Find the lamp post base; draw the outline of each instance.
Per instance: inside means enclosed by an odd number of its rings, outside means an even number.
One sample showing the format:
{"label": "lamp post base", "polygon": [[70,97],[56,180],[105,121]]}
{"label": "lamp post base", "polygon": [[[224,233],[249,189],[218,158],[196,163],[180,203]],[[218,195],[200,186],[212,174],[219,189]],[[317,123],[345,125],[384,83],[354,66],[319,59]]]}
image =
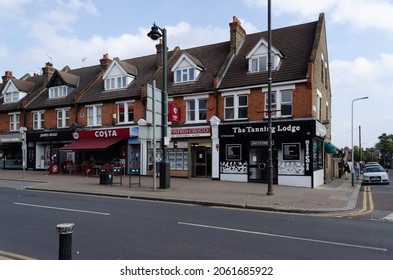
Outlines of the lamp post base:
{"label": "lamp post base", "polygon": [[161,161],[160,164],[160,181],[159,188],[162,189],[166,189],[170,188],[170,163],[168,162]]}

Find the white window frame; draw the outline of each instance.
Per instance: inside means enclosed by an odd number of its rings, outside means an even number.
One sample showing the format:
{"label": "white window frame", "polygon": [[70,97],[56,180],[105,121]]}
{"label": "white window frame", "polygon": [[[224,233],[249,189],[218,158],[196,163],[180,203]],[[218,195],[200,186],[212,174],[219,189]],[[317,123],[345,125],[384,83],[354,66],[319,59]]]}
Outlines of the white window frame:
{"label": "white window frame", "polygon": [[14,113],[9,113],[9,122],[10,120],[9,127],[10,131],[19,131],[20,125],[20,112],[16,112]]}
{"label": "white window frame", "polygon": [[104,84],[105,90],[111,90],[122,89],[127,88],[129,84],[128,77],[125,75],[120,75],[118,76],[112,76],[105,79],[105,86]]}
{"label": "white window frame", "polygon": [[185,68],[180,68],[176,69],[174,77],[175,79],[175,83],[181,83],[195,81],[196,79],[196,69],[193,67],[183,67]]}
{"label": "white window frame", "polygon": [[[247,90],[246,91],[242,91],[223,93],[222,95],[224,98],[224,120],[247,120],[248,118],[248,97],[250,93],[250,92],[251,91]],[[239,113],[240,109],[244,109],[245,107],[247,110],[247,117],[243,117],[241,118],[239,117]],[[239,98],[244,96],[245,96],[247,97],[247,104],[245,105],[240,105]],[[233,98],[233,106],[231,107],[227,107],[226,102],[227,98]],[[233,109],[233,118],[229,118],[227,115],[227,110],[230,110],[228,109]]]}
{"label": "white window frame", "polygon": [[49,99],[54,99],[66,97],[70,91],[71,91],[69,86],[65,85],[60,85],[62,86],[50,87],[49,90]]}
{"label": "white window frame", "polygon": [[[199,96],[183,97],[186,102],[186,123],[206,123],[207,121],[207,103],[208,95],[201,95]],[[191,112],[189,106],[189,102],[194,102],[194,108],[193,112],[194,120],[190,119],[190,114]],[[200,101],[205,99],[206,103],[206,107],[204,109],[199,107],[199,101]],[[205,119],[200,119],[200,113],[201,111],[205,111]]]}
{"label": "white window frame", "polygon": [[44,129],[44,115],[45,111],[36,111],[31,113],[33,113],[33,130],[40,130]]}
{"label": "white window frame", "polygon": [[96,105],[92,105],[86,106],[87,110],[87,126],[91,127],[94,126],[102,126],[102,104],[94,104]]}
{"label": "white window frame", "polygon": [[15,92],[8,92],[4,94],[4,103],[14,103],[19,101],[19,92],[17,91],[13,91]]}
{"label": "white window frame", "polygon": [[[272,89],[272,107],[271,105],[272,115],[271,113],[272,118],[276,118],[291,117],[293,116],[293,95],[294,87],[279,87],[281,88],[276,88]],[[264,88],[265,98],[265,118],[268,118],[268,90]],[[284,115],[281,110],[283,105],[287,105],[290,103],[291,105],[291,114],[289,115]],[[289,102],[283,101],[283,92],[287,92],[285,91],[291,91],[291,101]]]}
{"label": "white window frame", "polygon": [[[135,105],[135,101],[121,101],[123,102],[118,102],[116,103],[117,107],[117,112],[118,116],[117,121],[118,124],[127,124],[134,123]],[[124,121],[121,121],[120,115],[121,115],[120,109],[120,105],[123,105],[124,107],[124,112],[121,114],[124,114]],[[130,112],[128,111],[130,106],[133,106],[132,115],[132,120],[129,119],[129,114]]]}
{"label": "white window frame", "polygon": [[56,109],[57,121],[57,128],[68,128],[70,125],[70,107],[66,108],[64,108]]}

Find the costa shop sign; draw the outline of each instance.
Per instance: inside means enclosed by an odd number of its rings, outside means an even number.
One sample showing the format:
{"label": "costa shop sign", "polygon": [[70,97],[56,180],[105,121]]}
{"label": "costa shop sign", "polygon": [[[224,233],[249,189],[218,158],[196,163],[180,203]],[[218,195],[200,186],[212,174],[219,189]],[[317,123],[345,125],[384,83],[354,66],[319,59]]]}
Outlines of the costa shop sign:
{"label": "costa shop sign", "polygon": [[190,127],[172,128],[171,131],[171,137],[174,138],[194,137],[206,137],[211,136],[211,127],[209,126],[204,126],[202,127]]}
{"label": "costa shop sign", "polygon": [[130,129],[128,128],[119,128],[117,129],[101,129],[97,130],[81,131],[75,132],[73,136],[74,136],[75,139],[82,139],[80,140],[89,139],[103,139],[124,138],[129,138],[130,136]]}

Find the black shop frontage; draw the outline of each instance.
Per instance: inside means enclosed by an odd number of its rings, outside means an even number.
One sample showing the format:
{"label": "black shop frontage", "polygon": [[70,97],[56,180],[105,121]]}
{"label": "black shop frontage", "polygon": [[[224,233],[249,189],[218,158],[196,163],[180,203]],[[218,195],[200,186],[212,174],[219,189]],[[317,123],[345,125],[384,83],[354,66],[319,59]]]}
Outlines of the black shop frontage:
{"label": "black shop frontage", "polygon": [[[273,182],[280,185],[308,187],[314,187],[324,184],[324,179],[323,144],[326,133],[326,129],[322,124],[315,120],[311,120],[288,121],[273,121],[272,125],[273,155],[273,170],[274,175]],[[222,123],[219,125],[220,171],[220,180],[247,182],[267,182],[268,178],[268,134],[269,128],[267,122],[256,122],[254,123]]]}

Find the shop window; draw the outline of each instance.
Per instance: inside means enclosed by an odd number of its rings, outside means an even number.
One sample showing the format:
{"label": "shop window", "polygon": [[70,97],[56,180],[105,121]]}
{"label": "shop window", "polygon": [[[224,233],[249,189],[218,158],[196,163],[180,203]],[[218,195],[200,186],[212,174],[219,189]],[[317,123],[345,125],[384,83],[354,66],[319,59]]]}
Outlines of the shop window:
{"label": "shop window", "polygon": [[315,139],[313,141],[313,167],[314,171],[319,170],[323,168],[323,141],[322,141]]}
{"label": "shop window", "polygon": [[279,152],[278,163],[278,174],[283,175],[304,175],[305,173],[304,150],[301,149],[301,143],[283,143],[282,148]]}

